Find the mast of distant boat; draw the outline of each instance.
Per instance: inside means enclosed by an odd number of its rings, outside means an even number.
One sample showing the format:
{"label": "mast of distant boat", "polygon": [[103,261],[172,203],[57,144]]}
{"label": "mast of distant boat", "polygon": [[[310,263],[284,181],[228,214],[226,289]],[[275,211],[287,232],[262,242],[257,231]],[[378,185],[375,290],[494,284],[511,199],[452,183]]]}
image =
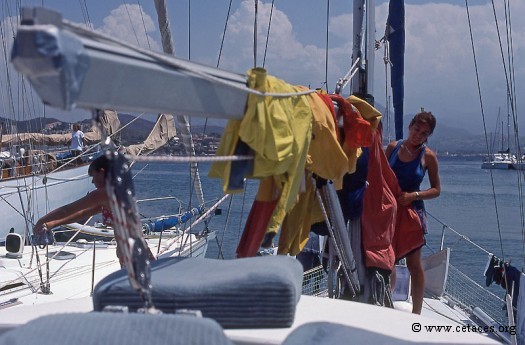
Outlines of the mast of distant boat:
{"label": "mast of distant boat", "polygon": [[[163,49],[165,53],[175,56],[175,51],[174,51],[172,35],[170,26],[170,22],[167,15],[167,9],[165,0],[154,0],[158,18],[159,28],[161,35]],[[187,156],[195,156],[195,150],[190,129],[189,117],[185,115],[177,115],[176,118]],[[190,162],[191,176],[197,197],[200,204],[204,205],[204,199],[200,177],[198,170],[198,166],[196,162]]]}

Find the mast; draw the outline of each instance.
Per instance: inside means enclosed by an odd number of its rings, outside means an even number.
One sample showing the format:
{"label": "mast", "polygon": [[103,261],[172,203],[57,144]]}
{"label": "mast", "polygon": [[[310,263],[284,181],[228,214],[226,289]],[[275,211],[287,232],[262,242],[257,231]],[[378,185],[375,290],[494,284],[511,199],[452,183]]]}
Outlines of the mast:
{"label": "mast", "polygon": [[507,151],[509,154],[510,156],[510,113],[511,112],[507,111]]}
{"label": "mast", "polygon": [[[163,49],[165,53],[175,56],[172,34],[171,33],[170,22],[167,15],[167,9],[165,0],[154,0],[157,13],[159,26],[161,33]],[[178,126],[185,150],[186,154],[190,156],[195,156],[195,150],[190,129],[189,117],[185,115],[177,115],[176,118]],[[193,184],[198,200],[201,205],[204,204],[204,199],[200,177],[198,170],[198,166],[197,162],[190,162],[191,178],[193,180]]]}
{"label": "mast", "polygon": [[392,100],[394,111],[395,134],[396,140],[402,139],[404,126],[403,122],[404,110],[404,64],[405,42],[405,15],[404,0],[391,0],[389,4],[389,12],[386,31],[385,34],[389,42],[389,48],[390,54],[389,58],[392,64],[391,71],[391,83],[393,99]]}
{"label": "mast", "polygon": [[374,65],[375,33],[375,0],[354,0],[353,41],[352,64],[359,58],[357,65],[358,70],[358,74],[357,82],[353,82],[352,87],[352,94],[364,99],[372,105],[374,105],[373,89]]}

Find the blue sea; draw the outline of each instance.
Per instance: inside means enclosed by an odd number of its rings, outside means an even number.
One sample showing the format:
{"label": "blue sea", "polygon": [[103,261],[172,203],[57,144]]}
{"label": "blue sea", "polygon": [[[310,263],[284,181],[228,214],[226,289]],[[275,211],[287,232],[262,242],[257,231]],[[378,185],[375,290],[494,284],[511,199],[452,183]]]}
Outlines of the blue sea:
{"label": "blue sea", "polygon": [[[429,230],[424,255],[439,250],[443,231],[445,227],[444,246],[451,248],[451,263],[477,282],[483,286],[485,279],[483,275],[489,252],[521,269],[524,265],[523,221],[520,212],[519,185],[524,182],[519,180],[519,172],[507,170],[481,170],[481,158],[438,157],[441,181],[441,195],[437,199],[426,201],[426,207],[429,214]],[[152,198],[164,196],[174,196],[180,199],[153,203],[139,203],[139,210],[145,216],[154,216],[177,213],[179,205],[185,206],[198,203],[189,181],[190,172],[188,164],[176,164],[157,163],[146,165],[134,165],[136,195],[138,199]],[[247,216],[258,185],[257,181],[248,179],[246,193],[236,194],[221,205],[222,215],[215,215],[209,223],[210,230],[216,231],[218,241],[210,243],[207,256],[214,258],[233,258]],[[221,180],[207,178],[210,163],[199,164],[205,200],[210,201],[222,197]]]}

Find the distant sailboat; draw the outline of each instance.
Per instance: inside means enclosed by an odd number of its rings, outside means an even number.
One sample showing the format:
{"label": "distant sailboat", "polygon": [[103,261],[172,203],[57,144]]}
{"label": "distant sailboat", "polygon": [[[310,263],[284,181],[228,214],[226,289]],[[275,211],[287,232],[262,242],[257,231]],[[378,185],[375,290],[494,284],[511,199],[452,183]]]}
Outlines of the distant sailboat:
{"label": "distant sailboat", "polygon": [[[482,169],[488,169],[511,170],[516,169],[517,160],[515,155],[511,154],[510,151],[509,139],[510,137],[510,124],[509,119],[510,115],[509,113],[507,120],[507,127],[508,131],[507,136],[507,147],[508,148],[504,149],[504,145],[503,122],[501,128],[501,149],[495,153],[488,155],[484,161],[481,166]],[[498,113],[498,120],[500,117]]]}

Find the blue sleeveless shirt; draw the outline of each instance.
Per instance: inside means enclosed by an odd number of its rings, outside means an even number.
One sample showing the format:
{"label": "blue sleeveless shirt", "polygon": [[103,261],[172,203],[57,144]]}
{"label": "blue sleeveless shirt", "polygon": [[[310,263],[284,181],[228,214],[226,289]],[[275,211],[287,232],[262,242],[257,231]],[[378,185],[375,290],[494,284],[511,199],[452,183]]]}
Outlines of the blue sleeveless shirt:
{"label": "blue sleeveless shirt", "polygon": [[[404,162],[399,159],[398,154],[402,144],[403,144],[404,140],[399,140],[388,158],[389,164],[396,176],[401,190],[405,192],[409,192],[420,191],[420,185],[425,175],[426,171],[422,164],[422,159],[426,149],[426,145],[422,145],[421,151],[416,158],[409,162]],[[412,203],[412,207],[417,214],[420,220],[423,234],[427,234],[428,230],[427,220],[425,208],[423,200],[414,200]]]}
{"label": "blue sleeveless shirt", "polygon": [[419,191],[421,182],[422,182],[426,172],[426,169],[422,165],[422,159],[425,152],[425,145],[423,145],[420,153],[415,159],[409,162],[404,162],[399,159],[398,154],[404,140],[400,140],[391,153],[389,159],[389,163],[397,178],[402,191],[409,192]]}

